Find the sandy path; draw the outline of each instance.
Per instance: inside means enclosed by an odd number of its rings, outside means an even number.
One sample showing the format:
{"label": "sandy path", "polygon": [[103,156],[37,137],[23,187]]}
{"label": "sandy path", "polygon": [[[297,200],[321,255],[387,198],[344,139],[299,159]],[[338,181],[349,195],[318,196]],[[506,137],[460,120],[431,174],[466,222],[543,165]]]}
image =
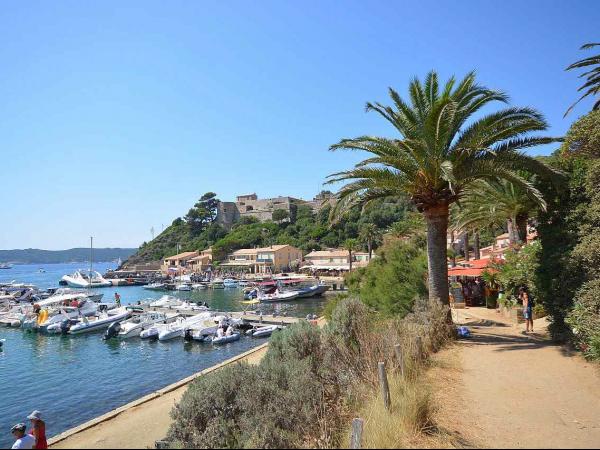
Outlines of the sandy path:
{"label": "sandy path", "polygon": [[[588,363],[578,356],[566,353],[564,348],[552,344],[543,332],[532,337],[521,334],[521,329],[510,325],[487,323],[466,318],[464,314],[481,314],[481,318],[499,319],[484,310],[476,313],[462,312],[475,335],[470,341],[461,341],[458,353],[462,364],[460,389],[467,412],[462,415],[460,427],[469,426],[471,430],[461,430],[464,435],[475,435],[483,445],[498,448],[598,448],[600,444],[600,379],[597,366]],[[545,325],[543,321],[536,324],[539,329]]]}
{"label": "sandy path", "polygon": [[[102,448],[106,449],[149,448],[154,448],[155,441],[165,438],[171,422],[170,412],[173,407],[181,398],[188,386],[184,386],[143,404],[129,409],[115,417],[92,427],[55,444],[51,448],[61,449],[74,448]],[[257,364],[268,349],[264,348],[243,359],[251,364]]]}

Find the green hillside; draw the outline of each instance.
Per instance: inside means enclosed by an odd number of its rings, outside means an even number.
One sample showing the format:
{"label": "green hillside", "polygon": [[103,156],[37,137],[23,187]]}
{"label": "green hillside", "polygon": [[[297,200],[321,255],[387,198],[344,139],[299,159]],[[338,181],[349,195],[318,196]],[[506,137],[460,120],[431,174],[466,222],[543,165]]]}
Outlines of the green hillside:
{"label": "green hillside", "polygon": [[[215,259],[219,260],[231,251],[241,248],[279,244],[291,244],[307,252],[316,249],[341,246],[347,239],[358,239],[366,224],[373,224],[377,228],[383,230],[402,219],[410,208],[407,202],[400,200],[381,200],[376,202],[363,212],[358,207],[351,211],[348,215],[333,226],[329,225],[330,206],[325,206],[317,215],[307,206],[299,205],[292,221],[274,222],[260,222],[246,218],[234,226],[229,232],[215,222],[216,212],[206,205],[206,201],[201,199],[188,213],[185,217],[175,219],[171,226],[150,242],[141,244],[139,251],[128,260],[126,264],[136,264],[159,260],[177,253],[179,247],[180,252],[201,250],[212,246]],[[214,200],[214,194],[210,193],[201,198]]]}
{"label": "green hillside", "polygon": [[[76,262],[85,262],[89,261],[90,255],[90,248],[72,248],[74,249],[56,251],[33,249],[5,250],[0,250],[0,262],[7,262],[19,264],[46,264]],[[95,262],[107,262],[119,259],[125,260],[137,251],[137,249],[131,248],[106,248],[102,249],[94,249],[93,253]]]}

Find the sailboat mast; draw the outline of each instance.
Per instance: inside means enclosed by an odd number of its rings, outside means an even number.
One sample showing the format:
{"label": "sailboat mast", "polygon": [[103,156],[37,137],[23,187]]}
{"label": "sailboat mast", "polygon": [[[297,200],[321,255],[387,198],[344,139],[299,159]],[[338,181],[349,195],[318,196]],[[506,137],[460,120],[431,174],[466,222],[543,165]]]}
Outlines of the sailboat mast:
{"label": "sailboat mast", "polygon": [[91,290],[92,285],[92,281],[93,263],[93,237],[90,237],[90,269],[88,282],[88,286]]}

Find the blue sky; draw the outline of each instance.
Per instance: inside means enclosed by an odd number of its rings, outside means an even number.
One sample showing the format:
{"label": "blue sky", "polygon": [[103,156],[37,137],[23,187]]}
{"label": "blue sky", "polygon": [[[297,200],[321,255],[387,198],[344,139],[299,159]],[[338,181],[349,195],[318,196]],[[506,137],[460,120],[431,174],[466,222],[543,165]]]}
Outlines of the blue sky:
{"label": "blue sky", "polygon": [[[388,85],[404,93],[410,78],[436,68],[444,78],[476,69],[480,83],[508,91],[514,104],[532,106],[542,111],[551,123],[551,135],[562,135],[576,117],[588,111],[590,103],[583,103],[565,120],[562,113],[577,96],[578,78],[563,68],[588,53],[577,50],[582,43],[599,40],[600,9],[595,1],[463,1],[459,2],[349,1],[230,1],[24,2],[6,1],[0,11],[0,56],[2,63],[0,90],[0,164],[2,169],[0,249],[31,247],[56,249],[87,245],[89,235],[94,235],[98,246],[136,246],[150,238],[151,226],[158,231],[184,212],[206,191],[216,191],[221,199],[232,200],[236,194],[256,192],[261,196],[290,195],[310,198],[320,189],[327,174],[352,166],[359,155],[327,152],[328,146],[341,138],[366,134],[393,135],[393,131],[375,115],[364,113],[365,101],[386,101]],[[535,151],[548,154],[552,147]]]}

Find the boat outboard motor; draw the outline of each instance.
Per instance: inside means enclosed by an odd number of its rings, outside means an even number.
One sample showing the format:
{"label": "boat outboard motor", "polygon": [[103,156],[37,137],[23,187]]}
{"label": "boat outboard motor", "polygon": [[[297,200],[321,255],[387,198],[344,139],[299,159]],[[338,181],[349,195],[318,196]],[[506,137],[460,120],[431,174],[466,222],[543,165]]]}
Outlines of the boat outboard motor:
{"label": "boat outboard motor", "polygon": [[110,325],[105,333],[103,337],[104,340],[107,340],[113,338],[117,336],[121,329],[121,326],[119,322],[115,322]]}
{"label": "boat outboard motor", "polygon": [[189,342],[191,342],[193,339],[192,334],[192,330],[188,328],[184,330],[184,341]]}
{"label": "boat outboard motor", "polygon": [[69,332],[71,325],[69,318],[65,319],[60,323],[60,329],[62,334],[66,334]]}

